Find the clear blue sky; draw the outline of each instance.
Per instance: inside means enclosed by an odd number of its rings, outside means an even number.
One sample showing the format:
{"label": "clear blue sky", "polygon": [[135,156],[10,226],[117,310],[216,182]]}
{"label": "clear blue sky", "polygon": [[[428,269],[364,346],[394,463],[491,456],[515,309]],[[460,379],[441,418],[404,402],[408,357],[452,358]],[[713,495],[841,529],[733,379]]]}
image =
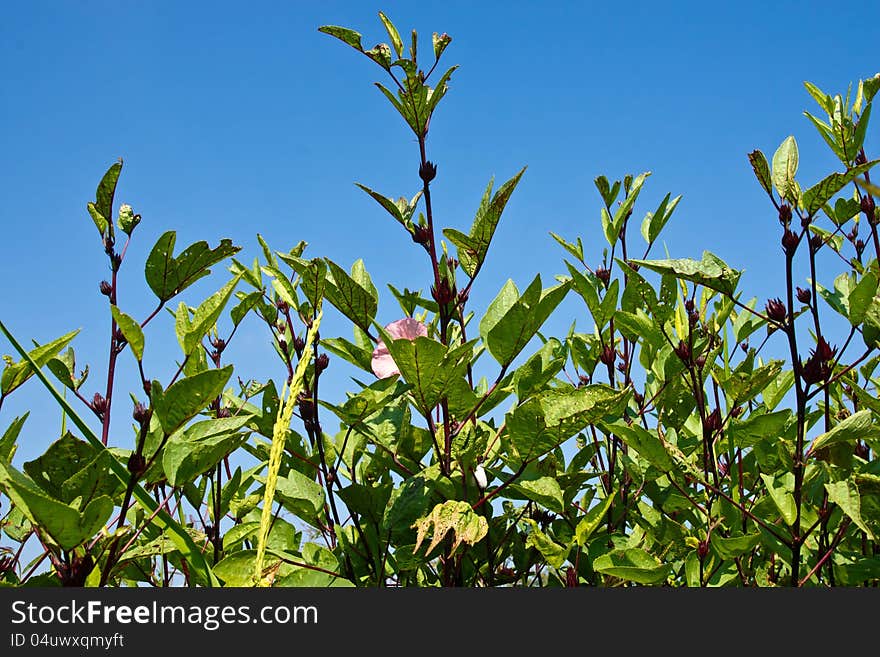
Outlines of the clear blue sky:
{"label": "clear blue sky", "polygon": [[[243,246],[243,261],[258,256],[257,231],[280,251],[306,239],[310,255],[326,255],[346,267],[361,257],[383,294],[378,320],[388,323],[401,314],[383,283],[427,289],[430,273],[424,255],[380,208],[352,184],[358,180],[390,196],[412,195],[418,188],[416,143],[372,83],[383,72],[352,50],[316,30],[323,23],[359,29],[367,46],[386,40],[376,12],[384,10],[404,34],[416,27],[427,54],[432,30],[452,35],[445,62],[460,65],[429,134],[429,157],[440,165],[434,189],[439,224],[467,230],[488,178],[504,181],[524,165],[529,165],[498,230],[490,258],[472,297],[472,308],[480,314],[508,277],[523,286],[538,271],[548,285],[563,270],[563,252],[547,234],[582,235],[595,263],[603,246],[593,177],[653,171],[637,208],[638,220],[668,192],[685,195],[664,237],[671,256],[697,258],[705,247],[745,272],[741,287],[761,299],[783,294],[778,223],[753,177],[745,155],[757,147],[769,155],[791,133],[801,147],[800,181],[806,188],[836,165],[802,111],[813,103],[801,84],[808,79],[832,94],[880,70],[876,33],[880,11],[873,3],[729,2],[459,2],[77,2],[71,1],[9,3],[0,26],[0,63],[5,93],[0,109],[0,194],[2,200],[1,317],[20,339],[44,341],[81,326],[75,345],[80,365],[91,364],[87,395],[103,388],[109,319],[97,285],[108,273],[96,231],[84,209],[105,169],[120,156],[126,161],[117,198],[144,216],[121,274],[120,306],[141,319],[152,309],[153,299],[143,279],[143,261],[159,234],[176,228],[179,245],[228,237]],[[0,417],[2,428],[26,408],[34,408],[17,461],[37,456],[58,433],[58,413],[36,380],[11,396]],[[228,353],[243,377],[282,377],[262,326],[251,320]],[[179,351],[167,316],[148,330],[148,376],[166,380]],[[126,352],[117,397],[114,443],[129,447],[127,389],[133,379],[132,359]],[[548,328],[558,335],[577,317],[580,330],[593,328],[581,306],[571,302]],[[193,305],[225,280],[216,267],[213,276],[183,295]],[[338,366],[328,394],[341,396],[349,370]],[[325,335],[351,334],[335,313],[329,313]],[[867,140],[877,156],[877,118]]]}

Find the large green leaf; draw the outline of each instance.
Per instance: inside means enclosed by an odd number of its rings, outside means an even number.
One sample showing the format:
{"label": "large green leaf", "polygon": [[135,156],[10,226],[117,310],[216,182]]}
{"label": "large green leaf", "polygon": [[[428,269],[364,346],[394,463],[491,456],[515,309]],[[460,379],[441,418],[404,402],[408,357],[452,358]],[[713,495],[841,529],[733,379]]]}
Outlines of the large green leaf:
{"label": "large green leaf", "polygon": [[182,340],[182,346],[185,355],[189,355],[200,344],[203,337],[214,327],[242,275],[237,275],[219,290],[210,296],[197,307],[192,319]]}
{"label": "large green leaf", "polygon": [[761,477],[765,484],[770,497],[772,501],[780,513],[787,524],[791,527],[796,522],[797,516],[796,504],[792,493],[794,482],[793,474],[789,473],[780,477],[775,477],[771,474],[761,473]]}
{"label": "large green leaf", "polygon": [[674,464],[662,441],[657,434],[656,429],[650,431],[635,423],[628,425],[622,422],[616,422],[601,425],[606,432],[620,437],[623,442],[638,453],[642,457],[661,472],[668,472],[674,468]]}
{"label": "large green leaf", "polygon": [[798,150],[796,142],[793,136],[789,136],[781,144],[773,156],[771,174],[773,184],[780,196],[794,202],[796,187],[794,179],[798,169]]}
{"label": "large green leaf", "polygon": [[681,279],[693,282],[728,295],[733,295],[742,272],[729,268],[720,258],[705,250],[700,261],[689,259],[638,260],[631,260],[630,263],[641,266],[661,274],[669,274]]}
{"label": "large green leaf", "polygon": [[768,162],[762,151],[756,150],[749,153],[748,157],[756,177],[764,190],[770,195],[772,192],[772,179]]}
{"label": "large green leaf", "polygon": [[417,520],[412,525],[417,531],[415,550],[418,550],[430,530],[432,537],[425,554],[430,554],[441,542],[450,531],[453,533],[452,552],[462,543],[469,545],[474,545],[484,538],[488,532],[488,523],[485,517],[476,513],[468,502],[451,500],[435,505],[428,515]]}
{"label": "large green leaf", "polygon": [[50,497],[24,475],[8,465],[0,464],[0,487],[9,498],[22,510],[29,520],[44,531],[64,550],[72,550],[94,536],[101,530],[113,511],[114,503],[110,497],[100,496],[93,499],[85,506],[82,512]]}
{"label": "large green leaf", "polygon": [[[325,296],[328,301],[359,328],[368,332],[378,308],[378,296],[375,288],[370,289],[363,286],[334,262],[326,259],[332,279],[326,282]],[[352,268],[353,275],[358,269],[364,276],[363,263],[360,259]]]}
{"label": "large green leaf", "polygon": [[508,280],[488,309],[480,324],[480,333],[488,350],[502,366],[508,366],[528,343],[567,293],[570,283],[563,283],[547,289],[542,289],[541,278],[538,274],[521,296],[512,280]]}
{"label": "large green leaf", "polygon": [[233,371],[233,365],[221,368],[208,370],[176,381],[165,391],[157,380],[151,383],[151,397],[156,415],[160,421],[165,434],[170,435],[207,406],[221,394]]}
{"label": "large green leaf", "polygon": [[527,517],[526,521],[530,526],[530,530],[525,543],[526,547],[534,547],[546,559],[548,564],[555,568],[560,568],[565,562],[571,549],[558,543],[545,533],[541,529],[537,522]]}
{"label": "large green leaf", "polygon": [[564,505],[563,492],[557,480],[554,477],[545,476],[532,479],[525,479],[511,485],[510,487],[528,499],[538,503],[551,511],[558,513],[564,513],[565,508]]}
{"label": "large green leaf", "polygon": [[583,547],[602,523],[615,498],[617,491],[614,491],[588,510],[584,517],[579,520],[575,530],[575,540],[578,545]]}
{"label": "large green leaf", "polygon": [[39,367],[45,366],[50,360],[58,355],[73,339],[79,332],[79,328],[57,339],[43,345],[37,346],[28,353],[28,357],[16,362],[5,356],[6,366],[0,376],[0,395],[5,396],[9,394],[28,380],[34,373],[34,366]]}
{"label": "large green leaf", "polygon": [[865,532],[870,539],[874,541],[874,536],[869,525],[866,523],[861,514],[861,500],[858,487],[852,482],[847,480],[843,480],[837,482],[825,484],[825,488],[828,493],[828,497],[830,501],[838,505],[841,509],[861,530]]}
{"label": "large green leaf", "polygon": [[205,420],[193,424],[184,431],[171,436],[162,451],[162,466],[170,485],[177,486],[193,481],[196,476],[205,472],[214,467],[222,458],[236,449],[248,435],[239,431],[252,418],[247,414],[241,414],[233,417]]}
{"label": "large green leaf", "polygon": [[70,504],[77,498],[81,498],[80,507],[97,495],[112,495],[117,489],[120,483],[110,474],[106,458],[110,455],[105,451],[96,449],[87,442],[77,438],[69,432],[50,445],[46,452],[38,458],[23,464],[23,468],[33,482],[41,488],[51,497],[66,504]]}
{"label": "large green leaf", "polygon": [[425,414],[435,407],[457,379],[463,376],[473,351],[473,342],[469,342],[457,347],[449,348],[438,341],[421,336],[412,341],[405,338],[394,340],[384,329],[380,329],[385,344],[405,381],[412,386],[411,392],[420,411]]}
{"label": "large green leaf", "polygon": [[295,513],[298,517],[312,525],[315,525],[324,507],[324,490],[318,483],[298,471],[290,469],[285,476],[277,478],[276,497],[281,500],[285,507]]}
{"label": "large green leaf", "polygon": [[670,201],[671,194],[667,193],[655,212],[652,213],[648,212],[643,221],[641,229],[642,236],[649,245],[654,243],[662,230],[668,222],[673,212],[682,198],[680,195]]}
{"label": "large green leaf", "polygon": [[138,361],[142,361],[144,352],[145,340],[143,331],[137,321],[130,316],[123,312],[115,305],[111,305],[111,313],[118,326],[131,349],[133,354]]}
{"label": "large green leaf", "polygon": [[361,34],[353,30],[339,26],[331,25],[319,26],[318,31],[334,37],[342,41],[360,52],[364,52],[361,42]]}
{"label": "large green leaf", "polygon": [[470,278],[474,278],[483,264],[491,241],[505,207],[509,199],[525,171],[525,166],[516,175],[501,186],[493,196],[492,191],[494,180],[490,182],[484,193],[469,234],[465,235],[459,231],[452,229],[444,229],[443,234],[458,248],[458,258],[464,271]]}
{"label": "large green leaf", "polygon": [[176,231],[168,231],[159,238],[148,256],[145,267],[145,277],[149,286],[163,304],[194,282],[210,273],[210,267],[240,251],[241,247],[233,245],[231,240],[224,238],[217,247],[211,249],[206,241],[200,241],[192,244],[177,256],[173,255],[176,238]]}
{"label": "large green leaf", "polygon": [[640,548],[628,548],[630,549],[617,550],[601,555],[593,561],[593,569],[603,574],[645,585],[654,585],[662,583],[668,576],[671,566],[660,562],[657,558]]}
{"label": "large green leaf", "polygon": [[875,160],[856,166],[843,173],[832,173],[813,186],[804,191],[802,197],[802,203],[808,215],[812,216],[820,209],[837,193],[856,178],[860,176],[877,164],[880,160]]}
{"label": "large green leaf", "polygon": [[535,458],[551,450],[589,425],[596,423],[608,416],[620,416],[630,395],[628,390],[617,391],[607,386],[597,384],[570,391],[548,391],[532,398],[517,407],[506,416],[506,426],[510,441],[522,459]]}
{"label": "large green leaf", "polygon": [[0,437],[0,462],[11,463],[13,457],[17,449],[17,439],[24,424],[30,414],[29,410],[21,416],[16,417]]}
{"label": "large green leaf", "polygon": [[872,436],[877,432],[872,420],[872,412],[866,409],[849,416],[836,425],[830,430],[817,437],[813,442],[811,448],[812,452],[840,443],[846,442],[854,444],[858,440],[863,440]]}

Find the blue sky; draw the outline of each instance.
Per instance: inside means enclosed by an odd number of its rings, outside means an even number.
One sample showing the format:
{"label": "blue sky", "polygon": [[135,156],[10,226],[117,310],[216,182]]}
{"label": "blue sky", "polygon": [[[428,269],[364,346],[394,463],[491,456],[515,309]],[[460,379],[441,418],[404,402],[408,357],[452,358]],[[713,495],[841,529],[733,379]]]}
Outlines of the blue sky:
{"label": "blue sky", "polygon": [[[672,257],[697,257],[707,248],[744,272],[741,288],[762,299],[783,294],[778,221],[753,177],[745,154],[759,147],[769,156],[787,135],[794,134],[801,151],[800,181],[805,188],[832,170],[836,163],[801,111],[813,103],[802,86],[805,79],[834,94],[880,70],[875,36],[880,10],[867,3],[674,3],[508,2],[190,2],[31,2],[6,5],[0,32],[0,66],[6,90],[0,110],[0,194],[2,198],[1,318],[23,340],[46,341],[79,326],[78,363],[92,366],[87,395],[103,388],[109,318],[97,283],[109,276],[96,231],[84,209],[105,169],[120,156],[126,161],[117,197],[143,215],[121,274],[120,307],[137,318],[146,317],[154,303],[143,277],[143,261],[159,234],[176,228],[180,247],[196,240],[234,239],[247,263],[260,254],[256,232],[280,251],[306,239],[311,256],[326,255],[347,268],[361,257],[383,295],[378,317],[385,324],[402,315],[383,283],[428,289],[430,270],[424,254],[378,206],[352,184],[357,180],[389,196],[412,195],[418,188],[418,146],[373,84],[383,72],[352,50],[316,30],[322,24],[344,25],[363,32],[365,46],[387,40],[376,13],[383,9],[404,34],[416,27],[428,54],[431,31],[448,32],[453,38],[444,61],[461,65],[432,123],[427,151],[440,168],[433,190],[438,224],[467,230],[489,177],[499,183],[529,165],[499,227],[490,257],[472,296],[471,308],[480,315],[508,277],[522,287],[539,271],[547,284],[564,269],[563,252],[548,235],[582,236],[593,263],[598,264],[603,246],[594,177],[653,171],[636,210],[639,219],[668,192],[684,196],[664,236]],[[58,411],[34,380],[4,403],[0,427],[28,408],[33,409],[17,461],[35,457],[58,435]],[[263,328],[254,320],[242,329],[229,353],[244,378],[282,377]],[[146,365],[150,378],[167,379],[179,354],[167,316],[147,331]],[[114,443],[129,447],[127,389],[133,386],[134,364],[126,353],[117,390]],[[561,335],[575,318],[581,331],[593,328],[585,310],[572,299],[546,328]],[[183,295],[193,305],[224,283],[224,271],[215,273]],[[340,397],[351,372],[334,359],[324,391]],[[350,328],[330,312],[324,334],[350,336]],[[866,145],[876,153],[877,129],[872,127]]]}

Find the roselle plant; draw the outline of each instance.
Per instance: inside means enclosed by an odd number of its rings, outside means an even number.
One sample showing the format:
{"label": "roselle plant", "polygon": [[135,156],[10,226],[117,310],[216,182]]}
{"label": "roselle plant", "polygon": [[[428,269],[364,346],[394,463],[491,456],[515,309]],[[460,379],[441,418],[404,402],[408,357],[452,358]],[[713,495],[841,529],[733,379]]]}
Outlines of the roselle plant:
{"label": "roselle plant", "polygon": [[[739,287],[741,273],[707,250],[699,259],[650,258],[681,197],[669,194],[638,223],[635,206],[651,172],[616,180],[596,177],[600,221],[591,234],[607,243],[600,261],[591,261],[583,240],[550,233],[566,254],[559,276],[547,284],[538,275],[522,290],[508,280],[482,314],[469,302],[503,213],[526,168],[496,188],[490,180],[468,231],[444,226],[432,203],[432,183],[444,170],[430,159],[429,125],[456,69],[439,64],[452,38],[435,32],[427,57],[380,12],[389,42],[365,50],[360,33],[336,25],[319,28],[364,55],[383,71],[378,88],[413,133],[419,158],[406,196],[385,196],[371,179],[357,185],[392,217],[426,263],[409,288],[390,287],[400,318],[384,326],[376,321],[380,297],[362,259],[345,266],[307,254],[305,241],[279,252],[258,236],[263,252],[246,265],[232,239],[177,248],[174,230],[161,235],[143,265],[155,309],[143,319],[131,316],[119,274],[141,218],[128,204],[114,205],[122,162],[110,166],[87,207],[111,274],[96,290],[107,298],[108,368],[100,382],[76,361],[73,333],[26,349],[1,321],[0,329],[18,356],[8,357],[0,379],[0,402],[31,378],[39,379],[70,427],[35,460],[12,465],[28,414],[6,421],[0,442],[1,580],[6,585],[140,586],[876,586],[880,580],[880,474],[876,369],[880,359],[880,219],[865,146],[871,107],[880,76],[862,81],[845,99],[805,85],[821,110],[807,115],[840,163],[835,172],[805,189],[798,180],[798,144],[788,136],[769,161],[759,149],[747,156],[767,201],[768,256],[779,256],[779,297],[751,299]],[[228,363],[227,349],[243,321],[262,324],[278,358],[275,379],[249,379],[247,364]],[[146,337],[171,320],[180,351],[172,377],[159,380]],[[585,303],[578,323],[594,329],[550,338],[541,328],[570,294]],[[343,401],[330,401],[324,392],[335,361],[346,361],[360,372]],[[200,301],[191,301],[186,289],[222,266],[228,272],[217,291]],[[123,392],[115,375],[123,358],[138,372],[138,389]],[[321,335],[325,311],[351,324],[351,335]],[[111,407],[130,406],[131,429],[111,428]]]}

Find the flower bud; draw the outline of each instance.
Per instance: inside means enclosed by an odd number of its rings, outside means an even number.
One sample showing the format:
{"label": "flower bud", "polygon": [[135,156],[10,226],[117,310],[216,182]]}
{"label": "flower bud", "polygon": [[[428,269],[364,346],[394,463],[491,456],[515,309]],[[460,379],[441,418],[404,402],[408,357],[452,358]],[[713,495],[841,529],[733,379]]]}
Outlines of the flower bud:
{"label": "flower bud", "polygon": [[428,226],[415,225],[413,230],[412,239],[415,243],[423,245],[427,248],[430,242],[430,232]]}
{"label": "flower bud", "polygon": [[299,336],[295,336],[293,342],[296,353],[301,353],[305,347],[305,340]]}
{"label": "flower bud", "polygon": [[132,414],[133,419],[140,425],[143,426],[149,422],[151,415],[151,410],[143,404],[136,401]]}
{"label": "flower bud", "polygon": [[703,561],[709,553],[709,540],[700,542],[697,549],[698,556],[700,561]]}
{"label": "flower bud", "polygon": [[723,424],[719,410],[717,408],[702,421],[703,434],[706,438],[710,437],[722,428]]}
{"label": "flower bud", "polygon": [[289,310],[289,304],[281,299],[277,299],[275,303],[276,308],[282,313],[286,314]]}
{"label": "flower bud", "polygon": [[641,408],[644,401],[644,395],[638,392],[639,391],[634,391],[633,396],[633,398],[636,403]]}
{"label": "flower bud", "polygon": [[695,364],[696,364],[698,368],[702,369],[705,365],[707,360],[706,354],[705,353],[701,353],[695,360]]}
{"label": "flower bud", "polygon": [[858,239],[855,244],[856,251],[859,257],[861,256],[864,251],[865,247],[865,241],[862,239]]}
{"label": "flower bud", "polygon": [[106,400],[101,394],[96,392],[93,397],[92,401],[90,405],[92,409],[98,416],[102,416],[106,410],[107,405]]}
{"label": "flower bud", "polygon": [[781,224],[787,228],[792,218],[792,212],[791,208],[787,203],[783,203],[779,208],[778,216]]}
{"label": "flower bud", "polygon": [[791,255],[795,252],[799,242],[797,235],[787,228],[783,234],[782,245],[786,254]]}
{"label": "flower bud", "polygon": [[436,176],[437,168],[436,164],[429,161],[425,161],[419,168],[419,175],[422,180],[426,183],[430,183]]}
{"label": "flower bud", "polygon": [[777,298],[775,299],[771,299],[767,302],[766,309],[767,314],[770,319],[776,322],[781,323],[785,321],[787,315],[787,311],[785,306],[781,299]]}
{"label": "flower bud", "polygon": [[607,287],[610,281],[610,269],[604,267],[600,267],[595,270],[595,274],[598,279],[602,282],[605,287]]}
{"label": "flower bud", "polygon": [[683,362],[690,363],[691,353],[689,345],[682,340],[681,339],[677,347],[675,347],[674,352]]}
{"label": "flower bud", "polygon": [[110,297],[112,293],[112,287],[110,283],[103,279],[100,283],[99,287],[101,294],[105,296]]}
{"label": "flower bud", "polygon": [[146,460],[144,456],[135,452],[133,452],[130,456],[127,463],[127,468],[130,473],[136,476],[143,474],[146,469]]}
{"label": "flower bud", "polygon": [[689,313],[695,312],[694,311],[695,307],[694,302],[692,299],[687,299],[685,302],[685,310]]}
{"label": "flower bud", "polygon": [[810,290],[799,287],[797,287],[796,290],[797,297],[800,302],[804,304],[809,305],[812,299],[812,295]]}
{"label": "flower bud", "polygon": [[731,409],[730,414],[733,418],[737,418],[741,416],[743,411],[743,407],[741,406],[735,406],[735,407]]}
{"label": "flower bud", "polygon": [[217,410],[216,415],[217,418],[228,418],[232,416],[231,410],[227,407],[223,406]]}
{"label": "flower bud", "polygon": [[810,239],[810,245],[814,252],[817,252],[824,244],[824,238],[820,235],[813,235]]}
{"label": "flower bud", "polygon": [[329,358],[326,353],[322,353],[316,358],[315,363],[315,369],[317,375],[327,368],[329,364]]}
{"label": "flower bud", "polygon": [[615,361],[616,357],[615,351],[613,347],[609,345],[605,345],[598,359],[606,366],[612,365]]}
{"label": "flower bud", "polygon": [[866,194],[862,196],[860,204],[861,211],[865,214],[867,219],[871,222],[874,218],[875,204],[873,197],[869,194]]}
{"label": "flower bud", "polygon": [[454,300],[456,293],[451,289],[447,278],[442,278],[439,283],[439,286],[431,286],[431,292],[434,299],[439,305],[444,306]]}

